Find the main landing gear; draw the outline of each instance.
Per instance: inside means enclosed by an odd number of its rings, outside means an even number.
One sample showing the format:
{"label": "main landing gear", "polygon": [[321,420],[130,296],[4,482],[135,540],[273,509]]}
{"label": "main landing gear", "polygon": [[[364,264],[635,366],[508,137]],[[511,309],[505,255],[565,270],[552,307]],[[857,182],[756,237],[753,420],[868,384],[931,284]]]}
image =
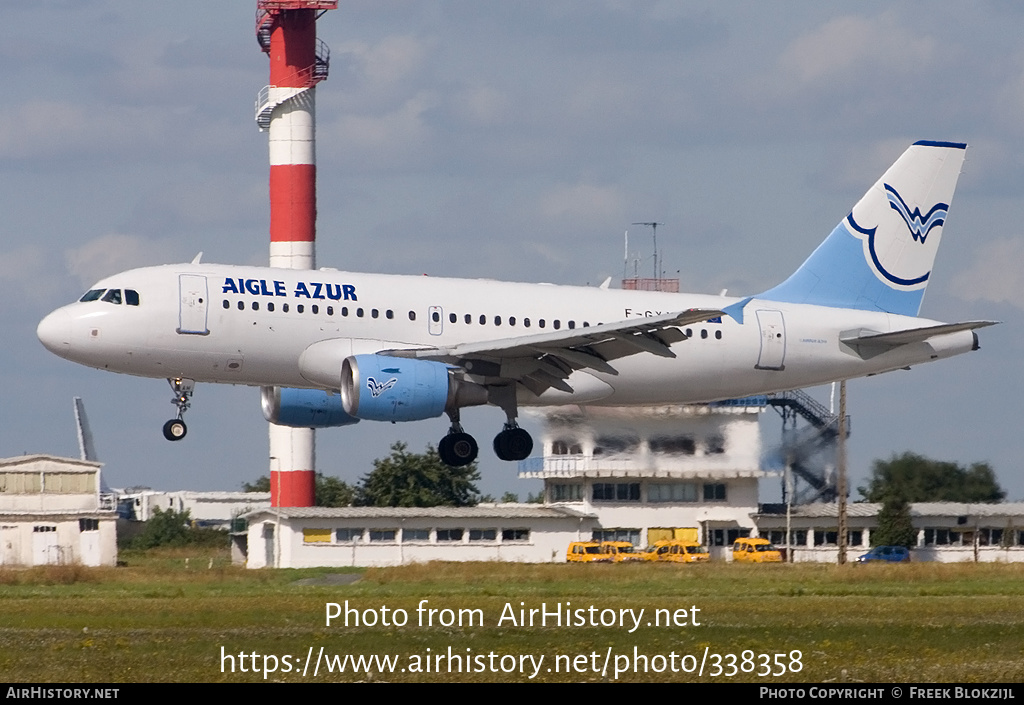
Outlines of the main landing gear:
{"label": "main landing gear", "polygon": [[[518,461],[527,458],[533,450],[533,441],[529,433],[524,429],[520,428],[516,422],[516,407],[514,398],[506,394],[494,394],[499,404],[506,412],[507,420],[502,431],[497,434],[493,442],[494,451],[498,458],[504,461]],[[448,412],[451,424],[448,434],[438,443],[438,451],[441,461],[450,467],[460,467],[470,464],[477,458],[479,449],[476,440],[462,429],[458,408]]]}
{"label": "main landing gear", "polygon": [[163,427],[163,436],[170,441],[179,441],[187,435],[187,426],[182,417],[189,407],[195,384],[194,380],[181,378],[171,378],[167,380],[175,394],[171,402],[176,405],[178,412],[176,418],[167,421]]}

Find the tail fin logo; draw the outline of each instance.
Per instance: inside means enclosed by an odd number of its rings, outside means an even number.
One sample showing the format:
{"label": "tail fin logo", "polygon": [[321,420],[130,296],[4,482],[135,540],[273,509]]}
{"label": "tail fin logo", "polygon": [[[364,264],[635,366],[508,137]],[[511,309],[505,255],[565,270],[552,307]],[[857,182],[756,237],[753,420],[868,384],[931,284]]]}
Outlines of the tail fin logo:
{"label": "tail fin logo", "polygon": [[910,232],[914,240],[924,244],[929,233],[933,228],[943,225],[949,208],[948,204],[938,203],[931,208],[926,215],[922,214],[919,208],[910,209],[895,188],[888,184],[883,184],[885,189],[891,208],[900,215]]}

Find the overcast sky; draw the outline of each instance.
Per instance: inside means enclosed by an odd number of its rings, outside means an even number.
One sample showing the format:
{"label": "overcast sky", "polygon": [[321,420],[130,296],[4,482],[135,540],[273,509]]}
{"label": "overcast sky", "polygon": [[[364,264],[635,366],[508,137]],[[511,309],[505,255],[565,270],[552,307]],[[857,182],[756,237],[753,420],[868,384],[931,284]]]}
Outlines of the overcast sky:
{"label": "overcast sky", "polygon": [[[970,146],[921,315],[942,320],[996,319],[1004,324],[982,331],[980,352],[850,384],[852,486],[862,483],[872,460],[909,450],[940,459],[991,462],[1010,499],[1024,500],[1021,460],[1024,246],[1020,225],[1024,181],[1024,3],[907,2],[805,3],[560,0],[533,1],[344,0],[319,21],[319,35],[331,48],[330,79],[317,88],[318,265],[353,270],[592,284],[623,273],[623,232],[635,221],[656,221],[666,271],[681,278],[683,291],[745,295],[761,291],[788,277],[907,145],[919,139],[965,141]],[[109,484],[174,489],[234,489],[268,471],[266,431],[256,389],[201,385],[195,394],[188,439],[174,445],[162,440],[161,424],[175,414],[167,382],[102,373],[46,353],[35,337],[35,324],[50,310],[71,301],[101,276],[134,266],[190,260],[200,250],[210,262],[266,264],[268,247],[267,143],[253,121],[253,102],[269,71],[254,38],[255,2],[41,0],[7,5],[0,39],[6,98],[0,108],[0,185],[4,235],[0,238],[5,402],[0,411],[0,457],[38,452],[77,455],[71,397],[83,396]],[[418,451],[445,433],[446,418],[403,425],[364,423],[318,433],[318,469],[353,482],[399,438]],[[499,411],[469,409],[462,421],[481,441],[484,492],[536,491],[488,450],[503,417]],[[649,234],[633,228],[630,248],[649,259]],[[762,425],[768,445],[780,434],[780,423],[770,410]]]}

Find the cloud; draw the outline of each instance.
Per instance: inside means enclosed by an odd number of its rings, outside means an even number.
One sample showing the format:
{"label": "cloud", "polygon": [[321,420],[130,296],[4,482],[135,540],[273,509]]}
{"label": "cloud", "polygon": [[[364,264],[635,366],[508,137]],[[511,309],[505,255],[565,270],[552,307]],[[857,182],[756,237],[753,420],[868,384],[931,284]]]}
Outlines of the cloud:
{"label": "cloud", "polygon": [[608,223],[620,223],[625,221],[625,198],[616,187],[581,183],[573,185],[559,185],[540,198],[540,213],[546,218],[562,220],[569,220],[582,225],[590,224],[595,226],[606,227]]}
{"label": "cloud", "polygon": [[792,42],[780,56],[779,65],[784,73],[802,85],[826,85],[833,82],[848,79],[867,70],[874,74],[876,69],[884,69],[886,73],[903,73],[928,67],[936,54],[937,41],[929,36],[917,36],[913,27],[899,25],[892,13],[885,13],[877,17],[844,16],[833,19]]}
{"label": "cloud", "polygon": [[1011,304],[1019,308],[1024,308],[1024,302],[1019,294],[1024,288],[1024,272],[1019,265],[1024,259],[1024,237],[1016,239],[1004,239],[988,243],[979,247],[974,261],[969,267],[954,278],[953,290],[966,301],[986,301]]}
{"label": "cloud", "polygon": [[161,263],[161,254],[167,249],[158,243],[133,235],[111,233],[98,237],[76,248],[65,250],[65,261],[68,272],[79,280],[82,286],[88,286],[105,277],[124,270]]}

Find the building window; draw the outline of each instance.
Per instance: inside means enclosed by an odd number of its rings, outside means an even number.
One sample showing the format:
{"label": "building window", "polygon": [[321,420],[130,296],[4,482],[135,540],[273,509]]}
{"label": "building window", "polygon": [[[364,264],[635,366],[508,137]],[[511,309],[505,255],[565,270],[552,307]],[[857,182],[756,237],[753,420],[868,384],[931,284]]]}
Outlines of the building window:
{"label": "building window", "polygon": [[410,542],[417,541],[426,542],[430,540],[430,533],[429,529],[403,529],[402,534],[402,542]]}
{"label": "building window", "polygon": [[79,520],[79,528],[81,532],[94,531],[99,531],[99,520],[92,518],[83,518]]}
{"label": "building window", "polygon": [[648,501],[653,503],[664,502],[697,502],[699,497],[697,483],[689,482],[683,482],[681,483],[653,483],[647,485],[648,495]]}
{"label": "building window", "polygon": [[788,545],[799,546],[806,546],[807,542],[807,530],[791,530],[791,540]]}
{"label": "building window", "polygon": [[595,444],[594,455],[611,454],[627,453],[635,451],[639,445],[639,437],[632,437],[604,436],[598,438]]}
{"label": "building window", "polygon": [[478,541],[487,541],[492,542],[497,540],[497,529],[471,529],[469,532],[469,539],[471,542]]}
{"label": "building window", "polygon": [[658,453],[680,455],[694,455],[696,448],[694,438],[683,436],[681,437],[657,437],[649,439],[649,445],[651,452]]}
{"label": "building window", "polygon": [[525,542],[530,540],[530,529],[521,528],[519,529],[504,529],[502,532],[502,542]]}
{"label": "building window", "polygon": [[331,543],[332,530],[325,528],[306,528],[302,530],[304,544],[305,543]]}
{"label": "building window", "polygon": [[582,484],[556,484],[552,485],[551,498],[552,502],[571,502],[583,500],[583,488]]}
{"label": "building window", "polygon": [[36,525],[32,527],[34,533],[45,533],[56,532],[57,528],[55,525]]}
{"label": "building window", "polygon": [[613,529],[608,529],[594,530],[592,533],[592,539],[596,542],[626,541],[631,543],[635,547],[640,546],[640,536],[641,532],[639,529],[623,528],[617,528]]}
{"label": "building window", "polygon": [[593,486],[593,499],[596,501],[640,501],[640,483],[595,483]]}
{"label": "building window", "polygon": [[931,546],[935,545],[940,546],[946,545],[957,546],[961,545],[961,536],[960,532],[955,531],[944,528],[926,528],[924,531],[924,546]]}
{"label": "building window", "polygon": [[396,529],[389,529],[381,530],[369,530],[369,542],[395,542],[397,533]]}
{"label": "building window", "polygon": [[814,546],[821,546],[825,545],[832,546],[838,545],[838,530],[814,530]]}
{"label": "building window", "polygon": [[770,543],[774,545],[786,545],[785,536],[785,531],[781,530],[773,530],[768,533],[767,537]]}
{"label": "building window", "polygon": [[847,537],[847,546],[863,546],[863,530],[848,530]]}
{"label": "building window", "polygon": [[725,453],[725,438],[719,435],[714,435],[707,438],[705,444],[705,451],[708,455]]}
{"label": "building window", "polygon": [[335,535],[336,541],[340,543],[347,543],[358,542],[363,539],[364,529],[360,528],[341,528],[336,530]]}
{"label": "building window", "polygon": [[446,541],[462,541],[464,530],[462,529],[437,529],[437,542]]}
{"label": "building window", "polygon": [[744,528],[736,528],[734,529],[715,529],[711,531],[711,545],[718,546],[731,546],[737,539],[750,537],[750,529]]}
{"label": "building window", "polygon": [[703,485],[703,498],[705,502],[716,501],[726,501],[726,485],[723,483],[708,483]]}

